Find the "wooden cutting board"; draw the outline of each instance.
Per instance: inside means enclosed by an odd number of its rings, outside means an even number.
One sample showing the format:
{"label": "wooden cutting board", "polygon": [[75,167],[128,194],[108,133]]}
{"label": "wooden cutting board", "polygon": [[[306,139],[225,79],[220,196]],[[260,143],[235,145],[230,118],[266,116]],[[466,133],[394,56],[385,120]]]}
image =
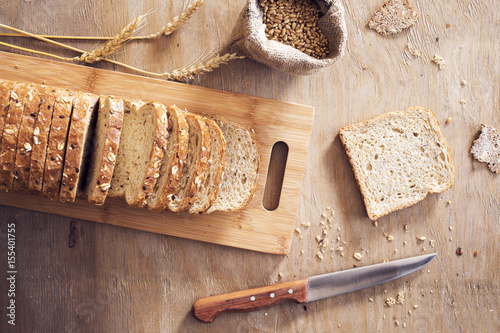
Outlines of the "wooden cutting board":
{"label": "wooden cutting board", "polygon": [[[83,66],[0,52],[0,78],[5,79],[39,83],[97,94],[122,96],[149,101],[153,100],[168,104],[174,104],[191,112],[220,115],[231,121],[243,123],[254,129],[260,142],[262,159],[256,194],[248,207],[241,212],[229,213],[216,212],[209,215],[192,216],[188,214],[154,213],[144,209],[131,209],[119,200],[107,200],[105,205],[101,207],[90,204],[81,199],[71,204],[51,201],[35,196],[18,193],[0,193],[0,204],[56,214],[163,234],[275,254],[287,254],[290,248],[302,182],[314,111],[312,107],[199,87],[180,83],[170,82]],[[271,153],[274,144],[281,141],[288,145],[288,154],[279,204],[277,209],[270,211],[265,209],[262,203]]]}

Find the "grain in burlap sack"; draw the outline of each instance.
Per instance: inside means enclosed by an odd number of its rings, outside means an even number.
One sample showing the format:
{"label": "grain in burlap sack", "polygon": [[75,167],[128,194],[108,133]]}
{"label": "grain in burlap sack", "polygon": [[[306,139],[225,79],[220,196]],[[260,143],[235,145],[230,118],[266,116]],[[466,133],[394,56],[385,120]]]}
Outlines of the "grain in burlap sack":
{"label": "grain in burlap sack", "polygon": [[263,21],[263,13],[257,0],[248,0],[240,15],[234,28],[228,46],[229,52],[234,52],[288,73],[303,75],[314,74],[323,68],[333,64],[342,57],[347,39],[347,33],[344,16],[344,9],[340,0],[319,0],[315,1],[320,10],[321,14],[317,24],[324,34],[328,41],[329,54],[323,59],[317,59],[292,47],[267,38],[265,34],[265,25]]}

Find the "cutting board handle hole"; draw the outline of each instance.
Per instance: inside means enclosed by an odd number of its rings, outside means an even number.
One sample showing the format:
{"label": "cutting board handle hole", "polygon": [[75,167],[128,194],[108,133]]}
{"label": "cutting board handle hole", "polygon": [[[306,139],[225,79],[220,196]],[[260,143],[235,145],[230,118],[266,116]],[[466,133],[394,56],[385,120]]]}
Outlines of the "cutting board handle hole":
{"label": "cutting board handle hole", "polygon": [[264,192],[262,204],[265,209],[269,211],[273,211],[278,208],[281,194],[285,171],[289,148],[287,144],[283,141],[279,141],[274,143],[272,148]]}

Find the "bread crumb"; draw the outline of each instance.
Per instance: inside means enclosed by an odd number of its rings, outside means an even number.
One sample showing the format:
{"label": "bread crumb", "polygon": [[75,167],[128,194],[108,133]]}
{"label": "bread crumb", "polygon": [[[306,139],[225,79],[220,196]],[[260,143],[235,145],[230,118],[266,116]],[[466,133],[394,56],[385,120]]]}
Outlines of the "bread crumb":
{"label": "bread crumb", "polygon": [[374,301],[373,298],[369,298],[369,302],[373,302]]}
{"label": "bread crumb", "polygon": [[449,238],[450,243],[452,240],[452,238]]}
{"label": "bread crumb", "polygon": [[421,54],[420,50],[413,48],[411,44],[408,43],[407,46],[407,48],[409,52],[412,56],[417,58],[421,56]]}
{"label": "bread crumb", "polygon": [[388,241],[390,241],[394,240],[394,237],[391,235],[387,235],[387,237],[386,237]]}
{"label": "bread crumb", "polygon": [[429,240],[429,244],[433,249],[434,247],[434,240]]}
{"label": "bread crumb", "polygon": [[399,321],[397,320],[395,320],[395,325],[398,326],[399,326]]}
{"label": "bread crumb", "polygon": [[423,253],[424,252],[427,250],[425,246],[424,245],[421,249]]}
{"label": "bread crumb", "polygon": [[462,99],[458,102],[461,102],[459,103],[463,105],[467,104],[467,101],[464,99]]}
{"label": "bread crumb", "polygon": [[299,235],[301,234],[301,230],[299,228],[295,228],[295,233]]}
{"label": "bread crumb", "polygon": [[383,262],[384,263],[389,262],[389,260],[388,259],[384,259]]}
{"label": "bread crumb", "polygon": [[434,54],[434,56],[430,59],[437,65],[439,69],[440,70],[445,68],[445,60],[440,56],[436,54]]}
{"label": "bread crumb", "polygon": [[377,221],[373,221],[373,224],[376,228],[378,226],[378,222]]}
{"label": "bread crumb", "polygon": [[407,245],[407,242],[405,241],[403,241],[403,246]]}
{"label": "bread crumb", "polygon": [[326,236],[327,234],[327,232],[325,228],[322,232],[322,234]]}
{"label": "bread crumb", "polygon": [[318,243],[322,241],[321,237],[319,236],[321,235],[316,235],[315,238]]}
{"label": "bread crumb", "polygon": [[319,251],[317,253],[316,251],[316,255],[315,253],[316,257],[317,257],[321,260],[323,260],[323,258],[324,258],[322,253]]}
{"label": "bread crumb", "polygon": [[416,304],[412,307],[415,309],[419,308],[418,307],[418,305]]}
{"label": "bread crumb", "polygon": [[447,201],[447,204],[450,205],[451,205],[451,201]]}
{"label": "bread crumb", "polygon": [[426,239],[426,237],[424,236],[418,236],[417,239],[419,241],[425,241]]}
{"label": "bread crumb", "polygon": [[451,123],[452,119],[451,117],[448,117],[445,122],[447,124]]}
{"label": "bread crumb", "polygon": [[410,309],[409,308],[408,313],[411,317],[412,313],[412,310]]}
{"label": "bread crumb", "polygon": [[402,328],[406,328],[406,323],[404,322],[402,326],[404,327]]}
{"label": "bread crumb", "polygon": [[449,229],[450,231],[454,229],[453,228],[450,224]]}
{"label": "bread crumb", "polygon": [[479,253],[478,251],[474,251],[473,255],[475,256],[473,257],[477,257]]}
{"label": "bread crumb", "polygon": [[399,291],[397,296],[396,303],[399,304],[404,304],[404,293],[403,291]]}
{"label": "bread crumb", "polygon": [[385,303],[386,303],[387,306],[391,307],[395,305],[396,303],[396,299],[392,298],[394,297],[390,297],[388,298],[387,298]]}
{"label": "bread crumb", "polygon": [[465,86],[467,84],[466,80],[462,79],[460,82],[461,86]]}
{"label": "bread crumb", "polygon": [[326,214],[323,212],[321,215],[322,218],[326,218]]}
{"label": "bread crumb", "polygon": [[362,260],[362,255],[359,253],[355,253],[354,252],[353,257],[359,261]]}
{"label": "bread crumb", "polygon": [[14,67],[15,69],[19,69],[19,65],[16,64]]}
{"label": "bread crumb", "polygon": [[303,255],[304,253],[304,251],[302,249],[299,251],[300,255]]}
{"label": "bread crumb", "polygon": [[404,227],[404,231],[407,232],[409,227],[410,226],[406,224]]}

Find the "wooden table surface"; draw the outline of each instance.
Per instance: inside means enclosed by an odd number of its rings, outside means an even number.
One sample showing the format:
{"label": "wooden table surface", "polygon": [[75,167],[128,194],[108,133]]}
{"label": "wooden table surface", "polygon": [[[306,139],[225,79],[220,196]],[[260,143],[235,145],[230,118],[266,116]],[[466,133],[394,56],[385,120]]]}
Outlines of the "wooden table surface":
{"label": "wooden table surface", "polygon": [[[247,59],[234,61],[227,66],[190,80],[190,84],[314,106],[316,111],[296,222],[301,234],[295,233],[290,253],[286,256],[265,254],[9,207],[0,205],[0,304],[0,332],[323,332],[327,331],[492,332],[500,331],[500,212],[499,175],[489,172],[486,165],[473,160],[469,150],[482,122],[500,128],[499,14],[495,9],[496,1],[412,1],[420,15],[417,25],[395,36],[383,37],[367,27],[366,22],[384,0],[362,2],[344,1],[348,38],[345,55],[338,63],[316,75],[301,77],[283,73]],[[445,193],[431,195],[416,205],[379,219],[376,226],[367,217],[352,171],[337,135],[340,127],[368,119],[384,112],[405,109],[414,105],[426,106],[435,113],[452,150],[456,169],[455,186]],[[399,280],[348,294],[303,305],[286,304],[253,313],[224,315],[209,325],[196,321],[189,312],[193,303],[198,298],[365,265],[437,251],[437,257],[425,269]],[[147,23],[140,31],[145,34],[155,32],[186,6],[188,1],[160,1],[0,0],[0,22],[35,33],[65,35],[113,35],[136,16],[148,12]],[[151,41],[129,43],[114,59],[156,72],[165,72],[197,61],[226,43],[244,2],[208,0],[189,23],[170,36]],[[16,237],[16,326],[8,325],[7,234],[13,223]],[[0,37],[1,41],[70,56],[77,54],[28,39]],[[315,238],[325,228],[321,223],[326,224],[327,253],[321,261],[316,255],[320,247]],[[395,297],[401,290],[404,294],[405,304],[385,305],[386,298]],[[435,53],[446,60],[446,69],[440,70],[430,59]],[[89,51],[97,42],[66,41]],[[421,51],[421,57],[411,56],[407,44]],[[123,71],[104,62],[95,67]],[[361,262],[353,258],[355,251],[363,255]],[[332,217],[331,229],[322,214]],[[462,256],[455,254],[458,247],[463,248]],[[425,242],[417,241],[418,236],[426,236]]]}

